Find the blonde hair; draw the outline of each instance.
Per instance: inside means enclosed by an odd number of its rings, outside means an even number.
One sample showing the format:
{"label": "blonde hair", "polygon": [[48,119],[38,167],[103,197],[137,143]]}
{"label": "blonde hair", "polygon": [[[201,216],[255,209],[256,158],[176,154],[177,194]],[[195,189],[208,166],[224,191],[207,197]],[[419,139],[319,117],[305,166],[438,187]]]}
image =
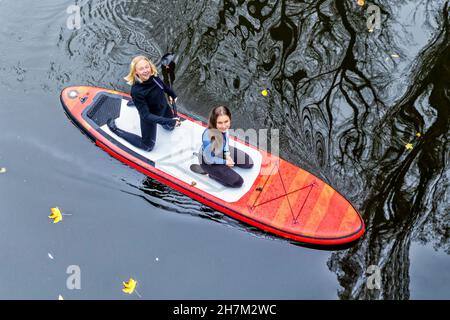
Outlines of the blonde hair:
{"label": "blonde hair", "polygon": [[145,56],[137,56],[135,57],[134,57],[130,64],[130,70],[128,74],[124,79],[126,80],[128,84],[132,86],[136,83],[136,81],[142,82],[139,78],[136,73],[136,66],[139,62],[143,60],[147,61],[150,65],[151,70],[153,75],[156,76],[158,75],[157,69],[156,67],[150,59]]}

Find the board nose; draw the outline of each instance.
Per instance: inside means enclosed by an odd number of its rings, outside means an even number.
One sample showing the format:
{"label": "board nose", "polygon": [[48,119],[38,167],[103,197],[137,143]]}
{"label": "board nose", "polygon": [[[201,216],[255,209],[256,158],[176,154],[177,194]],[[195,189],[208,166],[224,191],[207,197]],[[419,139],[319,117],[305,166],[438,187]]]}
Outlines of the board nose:
{"label": "board nose", "polygon": [[90,95],[89,88],[90,87],[82,86],[69,86],[71,87],[67,87],[61,91],[61,95],[60,97],[61,101],[66,108],[66,109],[71,110],[75,107],[81,102],[81,104],[84,104],[88,99]]}

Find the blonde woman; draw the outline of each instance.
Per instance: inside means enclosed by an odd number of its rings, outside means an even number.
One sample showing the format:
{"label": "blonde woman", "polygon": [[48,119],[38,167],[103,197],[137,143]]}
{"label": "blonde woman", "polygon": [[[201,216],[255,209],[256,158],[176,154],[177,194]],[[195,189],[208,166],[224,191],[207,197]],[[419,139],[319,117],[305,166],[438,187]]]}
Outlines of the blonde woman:
{"label": "blonde woman", "polygon": [[137,56],[131,61],[129,74],[124,78],[131,87],[131,96],[140,116],[141,133],[141,137],[118,128],[115,123],[114,119],[110,119],[107,124],[111,131],[126,140],[133,145],[146,151],[151,151],[154,147],[156,142],[157,128],[157,124],[162,125],[164,129],[171,130],[180,125],[180,119],[176,117],[172,109],[167,102],[165,94],[169,95],[169,102],[172,103],[176,101],[177,97],[174,91],[165,84],[158,76],[157,69],[150,59],[144,56]]}

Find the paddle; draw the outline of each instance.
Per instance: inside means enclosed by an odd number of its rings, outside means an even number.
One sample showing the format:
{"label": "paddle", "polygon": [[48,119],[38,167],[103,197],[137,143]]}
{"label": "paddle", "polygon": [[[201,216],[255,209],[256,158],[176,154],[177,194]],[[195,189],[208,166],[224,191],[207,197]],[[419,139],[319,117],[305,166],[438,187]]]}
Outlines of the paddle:
{"label": "paddle", "polygon": [[[175,101],[173,100],[172,104],[170,105],[172,105],[173,113],[174,113],[174,117],[178,117],[177,108]],[[180,120],[181,122],[181,119]]]}
{"label": "paddle", "polygon": [[180,123],[181,125],[181,121],[182,122],[186,119],[184,119],[178,116],[176,103],[175,102],[173,99],[171,105],[172,106],[174,117],[179,118]]}

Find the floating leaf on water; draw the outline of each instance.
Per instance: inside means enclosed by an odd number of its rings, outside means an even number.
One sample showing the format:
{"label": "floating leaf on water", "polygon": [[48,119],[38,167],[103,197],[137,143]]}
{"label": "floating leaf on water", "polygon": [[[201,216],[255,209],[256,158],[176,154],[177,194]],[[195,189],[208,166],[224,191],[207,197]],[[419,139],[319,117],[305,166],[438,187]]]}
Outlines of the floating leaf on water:
{"label": "floating leaf on water", "polygon": [[48,257],[53,260],[54,258],[51,253],[48,253]]}
{"label": "floating leaf on water", "polygon": [[2,173],[6,173],[6,168],[2,168],[4,167],[0,168],[0,175]]}
{"label": "floating leaf on water", "polygon": [[53,208],[51,208],[51,213],[53,213],[49,216],[47,216],[51,219],[53,219],[53,223],[57,223],[61,221],[62,219],[62,215],[60,209],[57,207]]}
{"label": "floating leaf on water", "polygon": [[399,58],[399,55],[397,54],[391,54],[391,57],[395,58]]}
{"label": "floating leaf on water", "polygon": [[123,284],[124,288],[122,290],[124,293],[131,294],[133,293],[136,287],[137,283],[138,282],[131,278],[130,278],[128,282],[123,282]]}

